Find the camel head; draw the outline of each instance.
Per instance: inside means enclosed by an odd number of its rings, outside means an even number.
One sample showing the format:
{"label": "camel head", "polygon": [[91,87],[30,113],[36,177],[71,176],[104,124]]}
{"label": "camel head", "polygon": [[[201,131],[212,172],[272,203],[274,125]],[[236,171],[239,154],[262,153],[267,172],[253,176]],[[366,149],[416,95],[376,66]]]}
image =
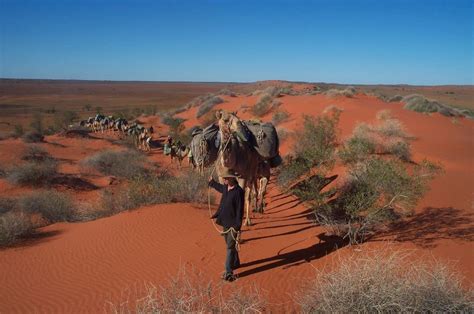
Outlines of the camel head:
{"label": "camel head", "polygon": [[233,169],[236,165],[239,152],[239,146],[243,139],[245,141],[245,136],[244,128],[241,121],[234,113],[230,113],[226,111],[222,110],[215,113],[218,120],[219,131],[221,140],[220,147],[221,154],[220,155],[219,161],[223,167],[229,168]]}

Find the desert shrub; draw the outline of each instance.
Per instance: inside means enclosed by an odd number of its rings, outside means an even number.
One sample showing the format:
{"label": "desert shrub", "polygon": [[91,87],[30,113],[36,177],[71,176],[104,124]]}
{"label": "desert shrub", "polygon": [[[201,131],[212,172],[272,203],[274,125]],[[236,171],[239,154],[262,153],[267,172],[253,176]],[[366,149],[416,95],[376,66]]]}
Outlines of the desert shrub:
{"label": "desert shrub", "polygon": [[35,112],[32,117],[32,119],[30,123],[30,127],[34,130],[33,131],[39,134],[42,134],[43,132],[43,121],[42,116],[39,112]]}
{"label": "desert shrub", "polygon": [[385,151],[383,152],[393,155],[397,157],[401,160],[407,162],[411,160],[411,150],[410,145],[408,142],[400,140],[396,140],[398,141],[390,141],[385,143],[384,147]]}
{"label": "desert shrub", "polygon": [[146,176],[137,177],[129,183],[128,198],[133,207],[149,204],[171,203],[178,202],[185,202],[207,204],[208,200],[207,194],[208,188],[207,180],[202,176],[195,172],[191,171],[187,171],[177,176],[172,176],[165,173],[160,175]]}
{"label": "desert shrub", "polygon": [[221,90],[216,94],[221,95],[227,96],[234,97],[238,96],[233,92],[227,89],[223,89]]}
{"label": "desert shrub", "polygon": [[307,161],[311,167],[318,166],[325,166],[329,167],[333,164],[335,151],[337,144],[337,125],[339,121],[340,112],[332,111],[332,113],[316,117],[308,116],[304,116],[304,122],[302,131],[297,132],[296,136],[299,140],[295,143],[294,150],[295,155]]}
{"label": "desert shrub", "polygon": [[283,164],[280,168],[278,172],[277,181],[278,185],[286,188],[290,186],[293,182],[311,169],[310,163],[302,158],[295,159],[287,158]]}
{"label": "desert shrub", "polygon": [[409,137],[406,132],[403,125],[402,124],[399,120],[395,119],[385,119],[381,124],[377,125],[374,131],[375,131],[387,137],[392,137],[407,138]]}
{"label": "desert shrub", "polygon": [[75,208],[72,199],[66,194],[51,190],[42,191],[34,192],[19,199],[20,208],[27,213],[34,214],[39,214],[50,223],[65,221],[71,221],[75,216]]}
{"label": "desert shrub", "polygon": [[375,153],[376,151],[377,144],[372,138],[364,136],[353,136],[345,142],[342,148],[338,153],[339,156],[344,163],[348,163],[357,162],[364,160],[370,155]]}
{"label": "desert shrub", "polygon": [[103,174],[126,178],[130,178],[144,174],[148,172],[145,166],[145,157],[138,152],[130,150],[121,151],[105,150],[85,159],[80,163],[83,170],[93,169]]}
{"label": "desert shrub", "polygon": [[274,86],[270,86],[266,88],[261,92],[264,94],[268,95],[273,98],[275,97],[279,97],[280,95],[281,89],[278,87]]}
{"label": "desert shrub", "polygon": [[292,132],[291,132],[284,128],[279,127],[278,129],[277,127],[277,132],[280,143],[281,142],[285,140],[291,136]]}
{"label": "desert shrub", "polygon": [[9,213],[0,214],[0,246],[8,246],[13,244],[23,237],[34,232],[34,227],[31,220],[28,216],[21,212],[7,212]]}
{"label": "desert shrub", "polygon": [[258,117],[262,117],[272,109],[272,102],[273,98],[271,95],[267,94],[263,94],[252,108],[251,110],[254,115]]}
{"label": "desert shrub", "polygon": [[212,110],[208,112],[200,117],[199,120],[201,127],[204,128],[212,124],[216,123],[216,110]]}
{"label": "desert shrub", "polygon": [[170,278],[165,284],[156,286],[151,284],[146,285],[144,295],[135,300],[124,302],[118,305],[111,305],[107,311],[117,313],[129,312],[131,308],[138,313],[262,313],[265,308],[265,303],[261,294],[260,290],[255,287],[247,288],[239,288],[238,286],[226,287],[225,289],[223,284],[215,284],[204,280],[202,274],[197,270],[181,267],[177,275]]}
{"label": "desert shrub", "polygon": [[356,94],[356,89],[353,87],[348,87],[344,89],[331,89],[324,92],[323,94],[329,97],[343,96],[351,98],[352,97]]}
{"label": "desert shrub", "polygon": [[162,123],[168,125],[169,127],[169,132],[171,136],[175,137],[179,135],[185,128],[184,124],[182,123],[186,120],[185,119],[176,117],[168,116],[170,115],[166,115],[161,118]]}
{"label": "desert shrub", "polygon": [[289,114],[287,111],[283,110],[278,110],[280,111],[275,112],[272,117],[272,122],[275,126],[276,125],[285,121],[289,118]]}
{"label": "desert shrub", "polygon": [[217,96],[213,96],[202,103],[199,107],[196,117],[198,118],[200,117],[211,110],[216,105],[224,102],[221,98]]}
{"label": "desert shrub", "polygon": [[398,102],[402,101],[403,97],[404,96],[398,95],[397,95],[390,97],[388,100],[388,102]]}
{"label": "desert shrub", "polygon": [[391,221],[398,219],[411,212],[418,201],[428,189],[428,182],[440,171],[440,167],[429,162],[425,161],[408,169],[407,165],[398,160],[392,159],[387,160],[375,158],[371,158],[363,162],[353,165],[349,169],[349,177],[339,188],[336,200],[329,206],[316,208],[316,215],[321,225],[345,225],[344,234],[338,234],[348,239],[352,244],[363,242],[381,226]]}
{"label": "desert shrub", "polygon": [[16,199],[7,197],[0,197],[0,214],[3,214],[13,210],[17,207],[17,203]]}
{"label": "desert shrub", "polygon": [[65,130],[67,129],[69,125],[79,118],[78,114],[76,112],[70,111],[64,111],[62,112],[57,112],[54,116],[54,124],[53,129],[54,131]]}
{"label": "desert shrub", "polygon": [[379,250],[353,255],[343,259],[338,267],[330,272],[321,272],[304,286],[297,299],[303,313],[342,313],[348,311],[359,313],[464,313],[472,312],[474,305],[472,286],[467,291],[462,289],[460,277],[447,266],[435,261],[424,261],[410,254],[397,251]]}
{"label": "desert shrub", "polygon": [[22,138],[23,141],[27,143],[32,143],[43,142],[44,138],[44,137],[42,134],[35,131],[31,131],[26,133],[25,133]]}
{"label": "desert shrub", "polygon": [[42,186],[51,184],[57,175],[57,161],[49,159],[41,162],[36,161],[30,162],[24,164],[18,165],[9,170],[7,174],[7,180],[14,184],[29,186]]}
{"label": "desert shrub", "polygon": [[36,145],[28,145],[23,153],[21,158],[24,160],[41,162],[46,161],[53,160],[53,157],[44,149],[40,146]]}
{"label": "desert shrub", "polygon": [[390,110],[385,109],[385,110],[378,111],[376,114],[376,119],[381,120],[385,120],[392,119],[392,115]]}
{"label": "desert shrub", "polygon": [[18,138],[23,136],[24,134],[24,129],[22,125],[18,124],[17,124],[14,126],[13,137]]}

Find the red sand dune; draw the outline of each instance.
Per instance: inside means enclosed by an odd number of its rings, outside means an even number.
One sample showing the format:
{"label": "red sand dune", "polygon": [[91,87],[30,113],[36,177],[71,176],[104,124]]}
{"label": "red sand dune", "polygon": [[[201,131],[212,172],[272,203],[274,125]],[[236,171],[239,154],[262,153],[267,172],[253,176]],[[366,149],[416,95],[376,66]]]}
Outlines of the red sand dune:
{"label": "red sand dune", "polygon": [[[117,303],[141,290],[146,282],[161,283],[178,271],[180,265],[193,265],[202,271],[204,280],[218,280],[224,264],[224,241],[212,226],[207,209],[199,209],[187,204],[167,204],[149,207],[86,223],[56,224],[44,228],[45,236],[23,246],[0,251],[0,276],[2,283],[0,290],[0,312],[102,312],[107,301]],[[430,116],[404,110],[399,103],[384,103],[373,97],[364,96],[328,98],[322,95],[281,97],[282,107],[292,115],[280,127],[293,131],[301,128],[302,114],[318,115],[329,105],[336,105],[343,110],[340,125],[342,138],[348,136],[358,121],[374,122],[377,111],[390,108],[394,117],[401,120],[409,133],[417,138],[412,144],[415,162],[425,158],[443,163],[445,172],[432,182],[431,189],[417,207],[415,216],[396,232],[382,238],[394,243],[394,248],[415,249],[445,261],[455,261],[458,269],[466,278],[466,282],[472,284],[474,278],[473,259],[473,194],[474,178],[473,155],[474,121],[460,119],[458,124],[437,114]],[[352,253],[354,248],[344,247],[333,253],[332,246],[316,237],[325,230],[314,225],[308,220],[309,210],[294,197],[284,194],[271,182],[267,199],[268,206],[265,214],[254,217],[254,226],[244,229],[241,256],[243,267],[238,271],[240,278],[234,285],[245,286],[257,284],[268,298],[270,309],[279,312],[296,309],[291,296],[315,270],[332,268],[336,255]],[[105,140],[79,140],[53,137],[46,139],[65,146],[43,144],[53,155],[76,162],[94,151],[114,146]],[[0,163],[11,161],[11,157],[19,154],[20,141],[2,141],[0,145]],[[226,102],[216,107],[236,111],[242,104],[254,105],[258,97],[225,97]],[[187,127],[197,124],[195,108],[179,115],[185,118]],[[0,180],[2,195],[23,191]],[[151,159],[166,165],[169,161],[156,151],[149,155]],[[361,250],[385,245],[385,241],[374,241],[356,248]],[[282,153],[289,153],[291,141],[287,139],[282,146]],[[64,172],[78,173],[74,164],[62,168]],[[239,111],[241,118],[250,118],[250,114]],[[270,113],[263,120],[271,120]],[[146,120],[154,124],[159,122]]]}

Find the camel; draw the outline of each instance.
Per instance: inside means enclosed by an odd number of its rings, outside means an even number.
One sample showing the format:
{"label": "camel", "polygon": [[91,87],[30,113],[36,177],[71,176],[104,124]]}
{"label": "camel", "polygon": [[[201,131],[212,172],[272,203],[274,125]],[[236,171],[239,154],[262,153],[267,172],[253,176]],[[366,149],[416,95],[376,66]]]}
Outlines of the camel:
{"label": "camel", "polygon": [[179,143],[175,145],[173,145],[171,146],[171,150],[170,154],[171,158],[171,161],[172,163],[175,157],[178,161],[178,168],[180,169],[182,164],[182,160],[189,155],[189,147],[188,147],[184,145],[180,145]]}
{"label": "camel", "polygon": [[[218,120],[219,132],[221,141],[220,142],[219,154],[216,163],[216,172],[219,177],[226,172],[235,173],[238,177],[239,184],[245,191],[245,211],[246,215],[245,222],[247,226],[251,225],[250,213],[251,197],[252,188],[258,191],[257,180],[258,182],[258,172],[259,166],[263,161],[259,154],[253,149],[249,142],[250,138],[244,126],[235,114],[224,111],[219,111],[215,113]],[[257,192],[257,196],[262,194]]]}

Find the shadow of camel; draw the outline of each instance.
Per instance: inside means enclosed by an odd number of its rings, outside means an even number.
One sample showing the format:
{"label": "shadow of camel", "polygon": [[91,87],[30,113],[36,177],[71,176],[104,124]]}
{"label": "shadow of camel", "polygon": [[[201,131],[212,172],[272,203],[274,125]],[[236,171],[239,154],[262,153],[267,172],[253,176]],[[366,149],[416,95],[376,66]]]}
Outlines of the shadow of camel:
{"label": "shadow of camel", "polygon": [[418,213],[407,219],[389,225],[388,230],[373,236],[369,241],[375,241],[388,236],[395,236],[395,241],[402,242],[411,242],[423,247],[435,247],[438,240],[446,239],[466,241],[470,242],[474,240],[474,214],[458,209],[451,207],[436,208],[434,207],[426,207],[422,212]]}
{"label": "shadow of camel", "polygon": [[347,245],[348,242],[338,237],[327,237],[321,234],[318,237],[323,241],[303,249],[296,250],[286,253],[241,264],[241,267],[257,266],[257,267],[237,273],[239,278],[240,278],[279,267],[289,268],[295,266],[321,258]]}

